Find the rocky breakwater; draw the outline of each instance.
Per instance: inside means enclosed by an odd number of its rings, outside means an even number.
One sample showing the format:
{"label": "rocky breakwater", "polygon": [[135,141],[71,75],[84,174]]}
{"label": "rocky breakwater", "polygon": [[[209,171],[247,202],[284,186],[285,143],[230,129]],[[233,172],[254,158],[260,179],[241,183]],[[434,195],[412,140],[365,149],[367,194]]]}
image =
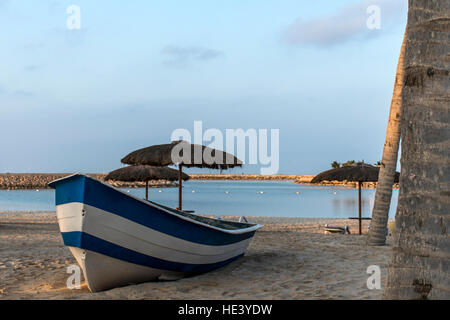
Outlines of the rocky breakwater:
{"label": "rocky breakwater", "polygon": [[[62,178],[72,174],[68,173],[63,174],[59,173],[28,173],[24,174],[16,173],[5,173],[0,175],[0,189],[12,190],[19,189],[44,189],[48,188],[48,183],[54,180]],[[116,187],[121,187],[136,188],[145,187],[145,182],[126,182],[108,181],[108,183]],[[149,187],[174,187],[178,185],[176,183],[164,180],[149,181]],[[89,176],[99,180],[104,181],[106,174],[86,174]]]}
{"label": "rocky breakwater", "polygon": [[[324,181],[319,183],[315,183],[312,185],[323,186],[332,186],[350,188],[358,188],[358,182],[350,181],[345,181]],[[295,180],[294,183],[299,184],[312,184],[311,181],[314,176],[314,175],[310,176],[304,176],[301,178]],[[362,184],[362,188],[367,189],[376,189],[377,185],[377,182],[363,182]],[[396,183],[395,183],[393,187],[394,189],[398,189],[400,184]]]}
{"label": "rocky breakwater", "polygon": [[[264,180],[288,180],[293,181],[303,176],[295,175],[272,175],[250,174],[189,174],[191,180],[257,180],[255,181]],[[311,180],[313,176],[311,176]]]}

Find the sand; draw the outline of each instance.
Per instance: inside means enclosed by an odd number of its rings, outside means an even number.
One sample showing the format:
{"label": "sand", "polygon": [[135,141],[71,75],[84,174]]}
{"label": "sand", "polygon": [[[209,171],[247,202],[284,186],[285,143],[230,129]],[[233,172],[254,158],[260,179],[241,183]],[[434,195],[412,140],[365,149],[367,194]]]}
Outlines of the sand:
{"label": "sand", "polygon": [[[367,266],[378,265],[381,269],[382,285],[385,281],[386,269],[392,248],[392,237],[388,237],[388,246],[372,247],[366,245],[366,235],[323,234],[323,224],[349,226],[352,232],[357,233],[357,221],[341,219],[285,218],[251,217],[252,221],[264,224],[263,228],[257,232],[244,257],[220,269],[204,274],[175,281],[159,281],[127,286],[97,293],[90,293],[83,281],[80,289],[69,290],[66,285],[68,266],[76,263],[69,250],[63,245],[54,212],[0,212],[0,299],[381,299],[382,290],[367,288]],[[368,221],[364,221],[364,232],[367,232]]]}

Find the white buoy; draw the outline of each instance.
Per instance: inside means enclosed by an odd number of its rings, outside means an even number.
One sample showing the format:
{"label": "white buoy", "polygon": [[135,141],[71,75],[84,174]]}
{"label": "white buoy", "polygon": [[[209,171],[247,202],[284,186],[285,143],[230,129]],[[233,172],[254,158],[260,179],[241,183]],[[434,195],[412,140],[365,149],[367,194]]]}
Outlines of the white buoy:
{"label": "white buoy", "polygon": [[37,192],[39,192],[39,189],[34,190]]}
{"label": "white buoy", "polygon": [[225,194],[229,194],[230,192],[229,191],[225,191]]}
{"label": "white buoy", "polygon": [[192,193],[196,193],[196,191],[194,190],[192,190]]}
{"label": "white buoy", "polygon": [[261,194],[264,194],[264,191],[260,191],[257,193]]}
{"label": "white buoy", "polygon": [[160,193],[164,191],[160,190],[157,192],[161,192]]}
{"label": "white buoy", "polygon": [[130,193],[130,190],[127,190],[127,193]]}

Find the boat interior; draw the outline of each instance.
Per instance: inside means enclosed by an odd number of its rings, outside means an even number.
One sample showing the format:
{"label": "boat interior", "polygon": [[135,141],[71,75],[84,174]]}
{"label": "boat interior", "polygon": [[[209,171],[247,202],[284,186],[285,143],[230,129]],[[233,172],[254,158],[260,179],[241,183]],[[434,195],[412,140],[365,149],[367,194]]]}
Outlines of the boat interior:
{"label": "boat interior", "polygon": [[180,211],[153,201],[145,200],[154,205],[171,212],[189,218],[206,224],[224,229],[231,230],[235,230],[242,229],[254,226],[255,224],[250,223],[246,223],[231,221],[216,219],[198,215],[190,213],[184,211]]}

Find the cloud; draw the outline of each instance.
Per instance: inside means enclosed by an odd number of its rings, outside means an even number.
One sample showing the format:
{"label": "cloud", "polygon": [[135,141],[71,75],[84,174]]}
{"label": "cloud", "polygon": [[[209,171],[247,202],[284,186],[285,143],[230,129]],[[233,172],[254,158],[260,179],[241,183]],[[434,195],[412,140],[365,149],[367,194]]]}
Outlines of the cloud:
{"label": "cloud", "polygon": [[6,94],[7,96],[12,95],[22,97],[29,97],[34,96],[34,93],[29,91],[19,89],[14,91],[9,90],[11,89],[6,89],[4,86],[0,85],[0,95]]}
{"label": "cloud", "polygon": [[163,48],[161,52],[162,55],[167,58],[163,63],[170,66],[182,66],[195,61],[204,62],[216,59],[224,55],[224,53],[220,51],[215,50],[201,47],[183,47],[172,45],[170,45]]}
{"label": "cloud", "polygon": [[43,67],[39,65],[28,65],[24,67],[24,70],[28,72],[32,72],[37,70]]}
{"label": "cloud", "polygon": [[[284,38],[287,43],[291,45],[313,45],[321,47],[327,47],[341,44],[354,39],[367,39],[376,37],[383,34],[383,30],[390,28],[396,22],[401,21],[402,16],[406,17],[407,7],[407,0],[364,0],[352,4],[331,15],[305,21],[299,18],[294,21],[288,28],[284,34]],[[374,5],[380,7],[380,15],[381,29],[369,29],[366,22],[373,13],[367,11],[368,7]]]}
{"label": "cloud", "polygon": [[[51,1],[48,5],[49,12],[52,13],[56,13],[65,11],[65,8],[63,3],[60,2],[62,1]],[[67,8],[67,3],[66,6]]]}
{"label": "cloud", "polygon": [[46,45],[44,43],[40,42],[36,43],[29,43],[23,46],[22,48],[25,50],[32,51],[46,47]]}
{"label": "cloud", "polygon": [[30,97],[34,95],[33,93],[28,91],[22,90],[18,90],[14,91],[14,94],[18,96],[25,97]]}

